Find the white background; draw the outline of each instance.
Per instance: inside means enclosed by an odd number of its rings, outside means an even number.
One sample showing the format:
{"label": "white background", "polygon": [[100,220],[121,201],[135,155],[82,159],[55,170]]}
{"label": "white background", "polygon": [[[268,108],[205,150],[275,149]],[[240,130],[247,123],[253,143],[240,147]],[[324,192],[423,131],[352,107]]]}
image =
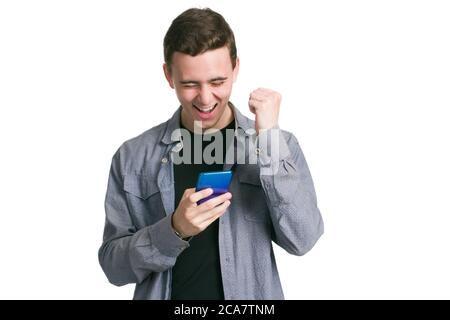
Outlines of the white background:
{"label": "white background", "polygon": [[131,299],[133,285],[119,288],[109,284],[98,263],[97,251],[102,239],[104,216],[103,204],[111,157],[122,142],[169,118],[178,105],[174,92],[166,84],[162,71],[162,41],[171,21],[184,10],[192,6],[208,6],[224,15],[235,32],[242,68],[231,99],[246,115],[251,116],[246,104],[250,92],[258,87],[268,87],[283,93],[280,126],[297,136],[309,163],[325,225],[325,233],[312,251],[302,257],[291,256],[277,247],[276,252],[286,299],[450,299],[450,208],[449,199],[450,169],[449,130],[450,86],[450,4],[446,1],[259,1],[57,1],[0,1],[0,136],[1,142],[0,215],[0,299]]}

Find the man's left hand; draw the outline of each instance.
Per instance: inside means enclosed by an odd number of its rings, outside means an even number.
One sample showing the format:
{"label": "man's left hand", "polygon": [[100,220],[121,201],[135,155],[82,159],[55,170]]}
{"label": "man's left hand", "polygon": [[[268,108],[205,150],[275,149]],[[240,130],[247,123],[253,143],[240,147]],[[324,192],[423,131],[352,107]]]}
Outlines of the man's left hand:
{"label": "man's left hand", "polygon": [[270,129],[276,127],[278,124],[278,119],[281,101],[281,94],[272,90],[263,88],[255,89],[250,95],[249,100],[249,106],[250,110],[255,116],[255,128],[258,135],[261,130]]}

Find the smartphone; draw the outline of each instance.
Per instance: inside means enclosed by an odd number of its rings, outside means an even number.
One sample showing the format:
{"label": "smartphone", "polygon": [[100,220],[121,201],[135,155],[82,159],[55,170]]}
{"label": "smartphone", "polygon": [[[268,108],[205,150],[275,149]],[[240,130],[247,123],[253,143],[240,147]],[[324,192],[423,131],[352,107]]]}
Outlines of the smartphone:
{"label": "smartphone", "polygon": [[227,192],[232,178],[232,170],[228,170],[224,171],[204,172],[199,174],[196,187],[196,192],[208,188],[212,188],[214,193],[207,197],[202,199],[197,202],[198,205],[210,199],[221,195],[222,194]]}

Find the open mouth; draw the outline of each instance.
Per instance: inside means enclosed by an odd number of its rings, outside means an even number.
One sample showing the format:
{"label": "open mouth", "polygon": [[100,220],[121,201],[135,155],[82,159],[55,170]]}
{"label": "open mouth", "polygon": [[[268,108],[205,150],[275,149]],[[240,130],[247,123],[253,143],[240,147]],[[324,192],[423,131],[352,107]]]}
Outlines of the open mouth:
{"label": "open mouth", "polygon": [[217,107],[218,103],[215,104],[215,105],[209,108],[200,108],[193,104],[194,108],[196,108],[199,112],[204,113],[212,113],[215,109]]}

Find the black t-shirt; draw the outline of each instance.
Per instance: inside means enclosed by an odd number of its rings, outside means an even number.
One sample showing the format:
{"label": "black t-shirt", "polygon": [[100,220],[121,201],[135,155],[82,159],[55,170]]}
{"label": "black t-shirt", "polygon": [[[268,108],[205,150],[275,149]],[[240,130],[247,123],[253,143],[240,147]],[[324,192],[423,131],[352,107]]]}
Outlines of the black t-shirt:
{"label": "black t-shirt", "polygon": [[[219,254],[218,236],[219,220],[218,218],[202,232],[195,236],[190,241],[190,246],[179,255],[175,264],[172,270],[172,292],[171,299],[176,300],[201,299],[224,300]],[[177,208],[185,189],[191,188],[195,187],[199,173],[203,172],[218,171],[222,171],[227,147],[225,130],[235,128],[234,119],[230,124],[221,130],[223,145],[223,156],[222,163],[205,164],[202,156],[200,164],[194,164],[194,135],[191,131],[191,154],[192,158],[190,164],[182,163],[174,166],[175,194],[175,208]],[[202,155],[204,150],[209,144],[215,140],[213,137],[210,141],[202,141]],[[183,156],[184,149],[180,151],[180,156]],[[215,156],[214,151],[211,156]]]}

